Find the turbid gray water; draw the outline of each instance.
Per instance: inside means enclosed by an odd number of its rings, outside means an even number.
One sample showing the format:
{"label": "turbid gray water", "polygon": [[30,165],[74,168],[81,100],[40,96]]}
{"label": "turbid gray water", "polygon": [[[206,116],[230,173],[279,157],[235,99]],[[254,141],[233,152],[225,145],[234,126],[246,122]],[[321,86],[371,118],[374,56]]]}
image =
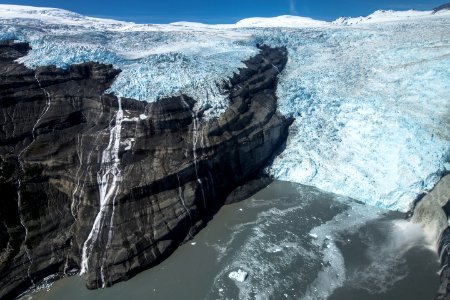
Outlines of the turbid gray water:
{"label": "turbid gray water", "polygon": [[[202,231],[192,240],[178,248],[173,255],[159,265],[138,275],[130,280],[102,290],[87,290],[84,286],[83,278],[78,276],[69,277],[55,282],[49,290],[43,290],[27,296],[36,299],[189,299],[328,299],[338,300],[365,299],[421,299],[432,299],[439,283],[437,272],[439,268],[437,255],[426,246],[425,237],[420,227],[403,220],[403,214],[381,210],[338,195],[327,193],[311,187],[291,183],[276,181],[249,199],[222,208]],[[241,278],[230,278],[230,274],[241,274]]]}

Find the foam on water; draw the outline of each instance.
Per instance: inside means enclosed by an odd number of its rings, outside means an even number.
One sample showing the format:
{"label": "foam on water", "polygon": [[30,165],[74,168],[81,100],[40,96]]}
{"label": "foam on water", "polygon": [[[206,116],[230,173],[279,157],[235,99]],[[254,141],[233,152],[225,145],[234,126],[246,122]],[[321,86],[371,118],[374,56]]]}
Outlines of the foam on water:
{"label": "foam on water", "polygon": [[335,242],[341,232],[354,232],[369,221],[380,217],[383,211],[375,209],[368,209],[367,206],[351,201],[344,201],[350,206],[347,210],[337,215],[331,220],[317,227],[313,228],[309,234],[312,238],[312,242],[322,254],[322,268],[319,272],[316,278],[308,287],[302,298],[306,300],[315,299],[325,299],[330,296],[335,289],[343,285],[346,279],[346,269],[344,259],[341,252]]}
{"label": "foam on water", "polygon": [[[402,215],[381,210],[375,211],[369,206],[327,193],[316,193],[316,189],[303,186],[296,195],[294,184],[276,181],[266,189],[252,199],[226,206],[212,219],[207,228],[196,235],[192,243],[183,245],[167,260],[131,280],[104,290],[88,291],[84,288],[84,282],[78,278],[71,282],[57,283],[53,294],[42,294],[38,299],[58,299],[67,294],[80,298],[121,299],[131,296],[137,299],[146,299],[151,294],[153,299],[176,299],[188,296],[194,299],[295,299],[351,299],[380,298],[379,292],[387,288],[387,293],[382,295],[384,299],[416,299],[412,297],[398,297],[398,291],[414,296],[416,291],[427,291],[421,295],[433,295],[438,277],[430,274],[437,271],[439,267],[437,262],[430,268],[424,267],[430,264],[430,256],[423,257],[418,251],[404,252],[421,242],[421,229],[404,221],[387,221]],[[211,244],[216,242],[227,249],[218,262],[215,249]],[[405,270],[402,254],[410,263]],[[409,284],[422,280],[426,281],[413,287]],[[391,279],[395,286],[381,284]],[[231,236],[238,225],[239,234]],[[407,279],[398,282],[406,273]],[[332,292],[343,283],[343,288]],[[384,269],[376,264],[388,265]],[[283,199],[276,198],[282,193]]]}
{"label": "foam on water", "polygon": [[[367,206],[344,197],[333,195],[327,195],[337,201],[336,207],[323,206],[311,208],[318,203],[309,201],[316,198],[313,189],[309,190],[303,187],[304,191],[295,203],[290,202],[289,206],[272,207],[258,214],[255,221],[239,225],[231,229],[232,239],[223,246],[223,253],[219,253],[221,263],[226,265],[215,278],[210,298],[218,296],[213,293],[219,291],[219,295],[233,295],[233,286],[238,288],[239,299],[267,299],[273,297],[283,296],[288,298],[317,299],[325,299],[338,287],[344,283],[346,277],[344,259],[334,240],[338,238],[339,233],[355,231],[369,221],[380,217],[384,210],[374,209],[367,209]],[[229,274],[234,274],[238,269],[249,274],[245,280],[236,280],[230,284]],[[248,237],[236,247],[233,242],[237,236],[243,234]],[[309,232],[304,230],[310,226],[312,228]],[[331,219],[327,221],[329,213]],[[319,211],[325,215],[317,214]],[[298,268],[303,269],[300,273]]]}
{"label": "foam on water", "polygon": [[[303,238],[288,230],[284,234],[280,234],[273,230],[275,227],[287,225],[301,206],[297,206],[285,210],[273,208],[258,215],[256,222],[247,225],[251,225],[251,234],[248,238],[239,248],[236,253],[231,259],[231,263],[216,276],[214,283],[213,290],[221,290],[221,294],[229,294],[230,286],[227,281],[228,275],[237,270],[241,270],[247,273],[248,276],[245,281],[235,281],[236,286],[239,288],[239,299],[266,299],[279,289],[286,288],[287,285],[295,279],[286,274],[283,281],[279,280],[281,271],[288,269],[295,260],[304,260],[304,264],[312,263],[316,257],[312,252],[308,251],[301,245]],[[298,273],[295,277],[302,277]],[[230,259],[229,254],[227,259]]]}
{"label": "foam on water", "polygon": [[[369,265],[357,270],[348,278],[347,282],[351,287],[367,291],[372,294],[381,294],[386,292],[399,281],[408,276],[408,270],[405,255],[408,251],[415,247],[422,247],[428,243],[424,232],[421,226],[404,220],[398,220],[394,221],[386,222],[387,231],[387,235],[382,243],[374,241],[370,235],[361,237],[369,247],[366,254],[369,259]],[[429,246],[431,252],[431,243]]]}
{"label": "foam on water", "polygon": [[227,254],[230,247],[235,240],[235,238],[245,230],[250,227],[258,223],[256,222],[246,222],[248,223],[243,223],[232,227],[232,233],[230,234],[230,238],[223,242],[220,240],[216,242],[218,243],[208,244],[208,246],[209,246],[216,250],[217,254],[217,261],[220,262]]}

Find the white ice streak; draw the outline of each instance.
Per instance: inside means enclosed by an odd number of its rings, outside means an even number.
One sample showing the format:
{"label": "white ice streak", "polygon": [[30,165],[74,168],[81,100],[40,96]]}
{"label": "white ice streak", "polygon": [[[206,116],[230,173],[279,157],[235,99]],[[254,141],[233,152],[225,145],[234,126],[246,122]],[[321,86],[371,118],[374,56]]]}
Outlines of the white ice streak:
{"label": "white ice streak", "polygon": [[[122,176],[120,166],[119,152],[121,131],[123,116],[123,112],[121,104],[121,99],[119,96],[118,101],[118,110],[116,114],[114,126],[110,129],[109,141],[108,145],[102,154],[101,166],[97,175],[97,179],[99,187],[99,192],[100,206],[99,211],[94,221],[93,226],[83,246],[82,252],[81,269],[81,274],[88,272],[88,266],[89,258],[95,243],[103,227],[104,219],[112,205],[111,218],[108,230],[108,244],[111,240],[115,204],[114,201],[119,189],[119,184],[122,180]],[[103,287],[106,283],[104,276],[104,267],[102,263],[101,269],[102,285]]]}
{"label": "white ice streak", "polygon": [[25,252],[28,260],[27,275],[33,286],[35,285],[35,284],[31,276],[30,271],[33,261],[31,253],[31,249],[27,246],[28,234],[29,233],[28,228],[26,225],[22,211],[22,207],[21,188],[21,181],[19,178],[18,180],[17,200],[19,219],[20,223],[24,229],[25,231],[24,241],[23,243],[25,248]]}
{"label": "white ice streak", "polygon": [[[20,224],[21,224],[25,231],[24,242],[25,251],[29,262],[27,269],[27,275],[34,287],[35,284],[30,274],[30,270],[33,262],[31,251],[27,244],[28,236],[29,231],[26,225],[22,211],[22,198],[21,189],[22,183],[20,179],[18,179],[17,198],[18,211]],[[42,118],[46,114],[50,107],[51,102],[50,95],[47,90],[42,87],[41,83],[38,78],[35,72],[35,78],[39,86],[43,92],[46,99],[46,105],[31,130],[32,140],[27,146],[22,149],[18,155],[18,161],[22,172],[25,173],[25,171],[22,157],[24,154],[35,141],[35,130],[40,122]]]}
{"label": "white ice streak", "polygon": [[38,79],[37,72],[35,74],[35,78],[41,90],[43,91],[46,102],[46,105],[38,119],[34,125],[32,129],[32,133],[33,139],[33,141],[35,137],[34,135],[36,127],[37,127],[41,120],[43,118],[50,108],[51,104],[51,98],[49,93],[46,89],[42,87],[40,80]]}
{"label": "white ice streak", "polygon": [[[183,96],[182,99],[183,104],[191,111],[192,121],[192,147],[193,159],[195,171],[196,178],[201,190],[204,208],[206,209],[206,200],[204,191],[203,187],[203,183],[198,174],[198,169],[197,148],[197,144],[199,141],[199,121],[195,111],[191,110],[190,108]],[[203,134],[203,130],[201,130],[201,142],[203,143],[204,139]],[[205,146],[201,144],[201,146],[203,146],[204,147]],[[201,129],[201,125],[200,123],[200,127]]]}

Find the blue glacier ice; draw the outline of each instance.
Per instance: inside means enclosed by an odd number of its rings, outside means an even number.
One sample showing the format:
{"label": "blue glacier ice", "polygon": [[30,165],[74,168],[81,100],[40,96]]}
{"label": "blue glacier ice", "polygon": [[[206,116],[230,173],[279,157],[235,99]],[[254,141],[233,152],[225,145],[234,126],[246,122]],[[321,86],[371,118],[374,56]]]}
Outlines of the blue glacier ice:
{"label": "blue glacier ice", "polygon": [[297,32],[273,44],[287,44],[290,53],[289,62],[281,78],[278,90],[279,108],[284,114],[294,116],[295,120],[286,149],[269,168],[269,172],[279,179],[299,182],[355,198],[376,206],[407,211],[411,202],[420,192],[432,188],[444,170],[444,162],[449,160],[450,138],[450,46],[450,17],[422,22],[411,21],[313,32],[306,34]]}
{"label": "blue glacier ice", "polygon": [[92,18],[58,9],[0,5],[0,39],[16,39],[29,42],[32,48],[29,54],[18,60],[31,68],[51,64],[64,68],[71,64],[92,61],[111,64],[122,71],[108,92],[124,97],[153,102],[164,97],[184,93],[197,99],[196,109],[206,109],[206,117],[211,118],[218,116],[228,105],[225,86],[227,79],[244,66],[243,61],[258,52],[256,44],[263,43],[273,46],[285,46],[288,50],[288,64],[280,75],[278,89],[279,109],[284,115],[295,117],[285,149],[266,170],[276,178],[315,186],[324,190],[348,196],[378,207],[406,211],[418,194],[431,188],[441,176],[450,157],[450,12],[379,11],[367,17],[355,18],[341,18],[332,23],[315,21],[307,18],[284,16],[272,19],[253,18],[229,25],[208,25],[186,22],[163,25],[151,25]]}

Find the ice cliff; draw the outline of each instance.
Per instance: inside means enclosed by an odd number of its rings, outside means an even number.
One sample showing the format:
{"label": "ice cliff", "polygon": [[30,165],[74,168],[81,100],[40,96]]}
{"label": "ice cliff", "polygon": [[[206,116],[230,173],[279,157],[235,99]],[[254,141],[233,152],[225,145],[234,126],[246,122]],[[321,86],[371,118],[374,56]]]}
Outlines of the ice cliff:
{"label": "ice cliff", "polygon": [[108,91],[118,96],[153,102],[168,96],[185,94],[198,100],[195,110],[204,110],[207,118],[215,118],[228,107],[226,81],[243,66],[242,61],[257,53],[256,44],[287,47],[289,63],[281,74],[277,91],[279,109],[286,115],[296,118],[285,149],[266,170],[277,179],[299,182],[349,196],[377,206],[405,211],[418,194],[432,187],[445,169],[443,164],[449,160],[450,142],[450,17],[449,10],[429,11],[378,11],[366,17],[352,18],[341,18],[333,22],[325,22],[299,17],[253,18],[227,25],[212,25],[182,22],[166,25],[149,25],[92,18],[58,9],[0,5],[0,39],[13,39],[29,42],[32,50],[18,61],[31,68],[52,64],[65,68],[72,64],[91,61],[112,65],[122,71]]}
{"label": "ice cliff", "polygon": [[233,25],[210,25],[181,22],[168,25],[146,25],[92,18],[57,9],[0,5],[0,39],[16,39],[29,42],[32,48],[29,54],[18,61],[30,67],[54,64],[59,67],[66,67],[71,64],[89,61],[112,64],[122,71],[109,90],[119,96],[152,102],[165,97],[183,93],[199,100],[196,109],[206,109],[206,116],[215,118],[228,107],[225,89],[226,79],[243,67],[242,61],[257,53],[256,44],[288,47],[289,61],[281,76],[277,92],[280,110],[285,114],[296,118],[285,150],[267,170],[276,178],[303,183],[356,198],[374,205],[405,211],[419,193],[432,187],[444,170],[444,163],[449,159],[450,119],[448,90],[450,85],[450,14],[448,10],[433,12],[404,11],[378,11],[368,17],[342,18],[330,23],[292,16],[284,16],[271,19],[257,18],[245,19]]}

